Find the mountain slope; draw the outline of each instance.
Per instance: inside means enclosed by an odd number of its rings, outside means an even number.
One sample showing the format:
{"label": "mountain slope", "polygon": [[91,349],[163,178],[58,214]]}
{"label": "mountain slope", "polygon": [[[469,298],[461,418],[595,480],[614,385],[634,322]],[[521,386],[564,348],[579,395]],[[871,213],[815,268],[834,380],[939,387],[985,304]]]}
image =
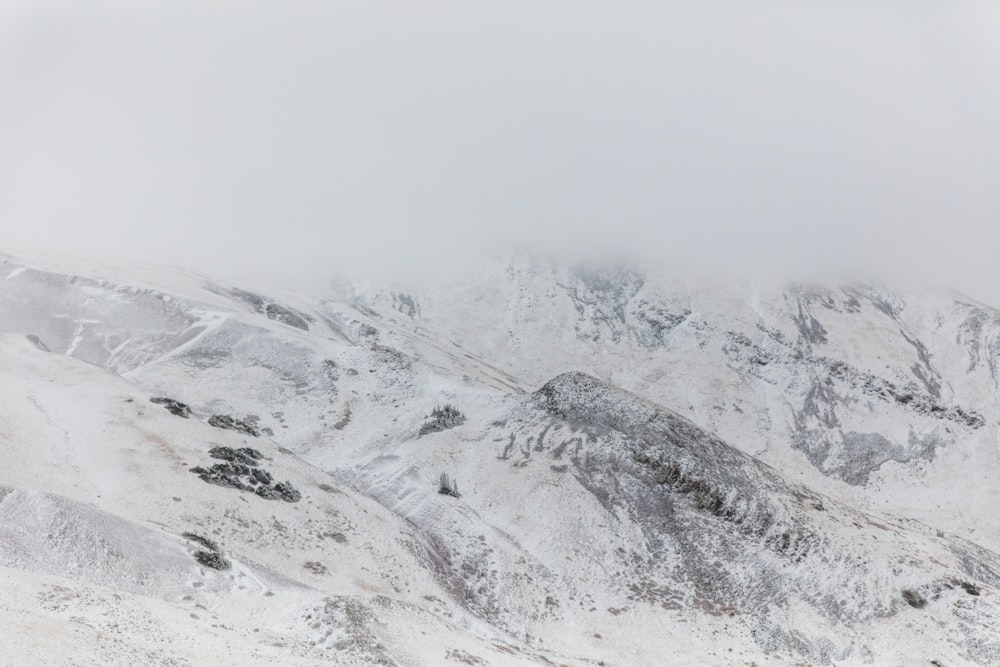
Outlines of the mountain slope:
{"label": "mountain slope", "polygon": [[[27,611],[69,642],[76,617],[99,630],[80,638],[96,656],[131,650],[136,659],[199,662],[146,629],[130,644],[101,645],[107,599],[122,595],[179,633],[208,612],[219,629],[198,644],[211,661],[228,654],[253,662],[285,655],[299,661],[400,664],[798,664],[991,664],[999,660],[996,592],[1000,586],[1000,525],[989,502],[999,497],[996,390],[997,314],[952,295],[902,296],[868,287],[791,287],[775,292],[698,288],[633,270],[558,265],[527,258],[484,264],[480,276],[455,285],[415,284],[404,290],[355,286],[310,297],[178,272],[59,268],[7,257],[0,272],[0,362],[8,379],[0,385],[0,436],[7,464],[0,486],[14,490],[0,502],[0,565],[22,593],[2,614]],[[194,560],[200,544],[185,532],[216,542],[233,569],[218,573]],[[64,586],[85,602],[32,607],[33,591]],[[52,532],[63,525],[74,539],[26,539]],[[122,565],[107,573],[108,552]]]}
{"label": "mountain slope", "polygon": [[[558,264],[526,256],[482,265],[481,275],[445,289],[431,284],[407,296],[418,306],[412,315],[397,311],[398,292],[378,287],[360,288],[346,295],[409,336],[427,335],[462,342],[470,356],[500,360],[525,388],[536,387],[562,372],[580,370],[673,408],[737,446],[811,486],[855,505],[913,516],[1000,548],[1000,524],[990,506],[999,500],[997,447],[1000,419],[996,370],[1000,317],[995,311],[948,292],[902,294],[864,285],[828,287],[804,285],[765,288],[693,285],[660,273],[628,269]],[[401,336],[391,343],[418,357],[420,346]],[[976,503],[950,492],[958,478]]]}
{"label": "mountain slope", "polygon": [[[466,427],[416,440],[392,458],[381,454],[360,468],[359,478],[368,492],[451,549],[448,558],[461,571],[468,608],[504,628],[535,619],[546,637],[562,628],[586,627],[603,638],[614,632],[620,645],[645,653],[643,664],[657,664],[657,655],[645,639],[653,632],[682,643],[753,643],[769,651],[791,653],[814,661],[891,662],[918,654],[951,662],[969,659],[986,665],[1000,657],[994,623],[1000,558],[975,545],[917,523],[867,515],[784,479],[777,471],[735,449],[676,414],[581,374],[567,374],[552,380],[533,395],[516,401],[480,431]],[[427,507],[434,470],[449,470],[462,483],[464,497]],[[423,489],[398,490],[413,478],[425,480]],[[905,633],[908,644],[885,644],[892,633]],[[929,602],[915,610],[907,600]]]}
{"label": "mountain slope", "polygon": [[[24,336],[1,336],[0,357],[6,381],[0,387],[0,438],[5,460],[0,479],[0,565],[10,578],[14,569],[25,574],[15,588],[24,591],[6,603],[7,613],[27,612],[60,629],[54,632],[65,640],[94,646],[85,664],[98,664],[108,648],[101,633],[110,633],[113,647],[132,647],[115,659],[125,665],[129,654],[139,663],[226,664],[237,657],[256,665],[295,658],[296,664],[326,664],[332,658],[344,664],[415,664],[407,655],[429,656],[447,650],[497,653],[486,637],[505,647],[505,661],[519,662],[520,648],[501,635],[480,629],[472,636],[459,626],[470,624],[423,565],[429,558],[427,544],[406,523],[266,439],[171,414],[127,382],[88,364],[43,350]],[[278,480],[289,480],[302,497],[295,503],[204,481],[190,470],[224,464],[212,452],[250,448],[261,453],[256,466]],[[215,542],[231,566],[218,572],[194,557],[207,548],[198,540]],[[392,618],[436,636],[439,646],[398,630]],[[126,622],[114,601],[124,599],[146,620]],[[68,645],[54,645],[46,655],[55,662]],[[82,630],[64,624],[78,622],[98,633]],[[198,650],[175,650],[175,642]]]}

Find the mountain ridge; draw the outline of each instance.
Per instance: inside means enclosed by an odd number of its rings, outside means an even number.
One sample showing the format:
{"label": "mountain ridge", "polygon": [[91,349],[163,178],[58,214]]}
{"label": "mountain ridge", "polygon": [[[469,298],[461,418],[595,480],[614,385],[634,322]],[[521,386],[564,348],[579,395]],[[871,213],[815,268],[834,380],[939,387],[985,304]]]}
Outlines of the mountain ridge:
{"label": "mountain ridge", "polygon": [[[1000,585],[1000,524],[989,518],[989,499],[1000,499],[995,450],[999,315],[954,297],[908,298],[872,287],[792,287],[777,295],[677,291],[651,273],[552,265],[523,257],[484,266],[481,276],[458,287],[350,288],[309,297],[149,268],[135,282],[82,277],[25,265],[8,255],[0,284],[1,352],[13,383],[1,392],[8,416],[0,418],[11,464],[0,485],[61,494],[132,522],[148,520],[147,505],[173,535],[201,528],[240,567],[264,567],[286,582],[247,609],[281,608],[286,620],[268,627],[304,660],[336,659],[347,664],[477,664],[659,664],[665,655],[648,637],[667,637],[676,663],[864,664],[936,659],[948,664],[989,664],[1000,658],[995,602]],[[250,493],[266,480],[289,480],[301,499],[287,503]],[[209,596],[200,601],[243,633],[258,621]],[[246,489],[204,483],[210,465],[237,475]],[[244,447],[261,451],[259,476],[254,465],[215,458]],[[443,643],[399,633],[388,619],[407,627],[434,628]],[[464,416],[429,430],[434,411],[447,403]],[[220,513],[175,512],[191,496]],[[154,474],[181,501],[149,493]],[[70,587],[88,587],[101,580],[84,567]],[[442,473],[459,484],[456,495],[437,493]],[[53,575],[23,561],[24,580]],[[243,653],[250,660],[270,652],[252,641]],[[885,641],[903,633],[908,645]]]}

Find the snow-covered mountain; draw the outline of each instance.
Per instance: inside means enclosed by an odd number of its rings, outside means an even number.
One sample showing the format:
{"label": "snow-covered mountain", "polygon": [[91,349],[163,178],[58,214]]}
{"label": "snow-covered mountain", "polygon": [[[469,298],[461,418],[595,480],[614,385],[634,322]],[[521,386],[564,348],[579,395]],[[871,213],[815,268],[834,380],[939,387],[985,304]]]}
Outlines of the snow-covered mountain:
{"label": "snow-covered mountain", "polygon": [[39,655],[52,664],[520,664],[617,665],[706,664],[996,664],[1000,659],[1000,521],[992,510],[1000,492],[998,381],[1000,313],[951,293],[898,293],[870,286],[704,287],[641,269],[562,264],[527,256],[484,260],[475,275],[396,286],[352,283],[311,295],[160,269],[120,269],[0,256],[0,446],[0,573],[10,593],[0,604],[13,665]]}

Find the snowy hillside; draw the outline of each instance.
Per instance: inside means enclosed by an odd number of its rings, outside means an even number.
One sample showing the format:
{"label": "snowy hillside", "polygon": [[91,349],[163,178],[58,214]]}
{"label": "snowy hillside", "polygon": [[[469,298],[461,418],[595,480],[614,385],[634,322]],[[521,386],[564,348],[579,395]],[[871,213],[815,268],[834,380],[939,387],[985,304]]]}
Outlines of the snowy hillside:
{"label": "snowy hillside", "polygon": [[[1000,548],[1000,520],[992,509],[997,500],[1000,387],[996,369],[1000,342],[1000,313],[948,292],[906,295],[864,285],[830,287],[794,285],[783,290],[693,286],[671,277],[631,270],[558,265],[524,256],[484,267],[483,277],[453,290],[432,289],[421,295],[413,318],[393,307],[398,296],[387,289],[366,289],[352,296],[357,302],[380,313],[395,326],[415,337],[426,331],[462,343],[473,357],[503,360],[502,368],[533,389],[561,372],[582,370],[676,410],[729,442],[815,488],[876,511],[889,511],[919,518]],[[397,345],[418,355],[420,347],[396,338]],[[958,479],[967,493],[950,492]]]}
{"label": "snowy hillside", "polygon": [[906,295],[861,285],[763,290],[696,286],[637,269],[563,265],[524,256],[484,261],[474,277],[397,286],[350,284],[318,294],[293,293],[173,271],[119,269],[0,257],[0,445],[0,573],[10,593],[0,605],[16,655],[93,664],[486,664],[647,665],[674,664],[996,664],[1000,659],[1000,520],[992,510],[1000,496],[998,381],[1000,313],[948,293]]}

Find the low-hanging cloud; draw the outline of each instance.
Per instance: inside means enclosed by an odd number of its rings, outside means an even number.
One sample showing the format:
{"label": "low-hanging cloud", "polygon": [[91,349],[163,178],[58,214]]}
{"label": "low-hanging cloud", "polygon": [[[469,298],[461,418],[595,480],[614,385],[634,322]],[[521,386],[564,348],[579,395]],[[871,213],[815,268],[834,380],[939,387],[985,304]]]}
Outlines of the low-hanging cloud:
{"label": "low-hanging cloud", "polygon": [[991,3],[651,3],[466,3],[433,1],[424,3],[342,2],[12,2],[0,9],[0,243],[169,262],[209,271],[290,275],[352,269],[414,268],[459,261],[486,246],[513,244],[569,249],[582,255],[630,254],[654,261],[681,261],[751,273],[773,271],[800,278],[812,271],[863,272],[948,284],[1000,305],[992,255],[1000,241],[998,183],[1000,175],[1000,41],[1000,9]]}

